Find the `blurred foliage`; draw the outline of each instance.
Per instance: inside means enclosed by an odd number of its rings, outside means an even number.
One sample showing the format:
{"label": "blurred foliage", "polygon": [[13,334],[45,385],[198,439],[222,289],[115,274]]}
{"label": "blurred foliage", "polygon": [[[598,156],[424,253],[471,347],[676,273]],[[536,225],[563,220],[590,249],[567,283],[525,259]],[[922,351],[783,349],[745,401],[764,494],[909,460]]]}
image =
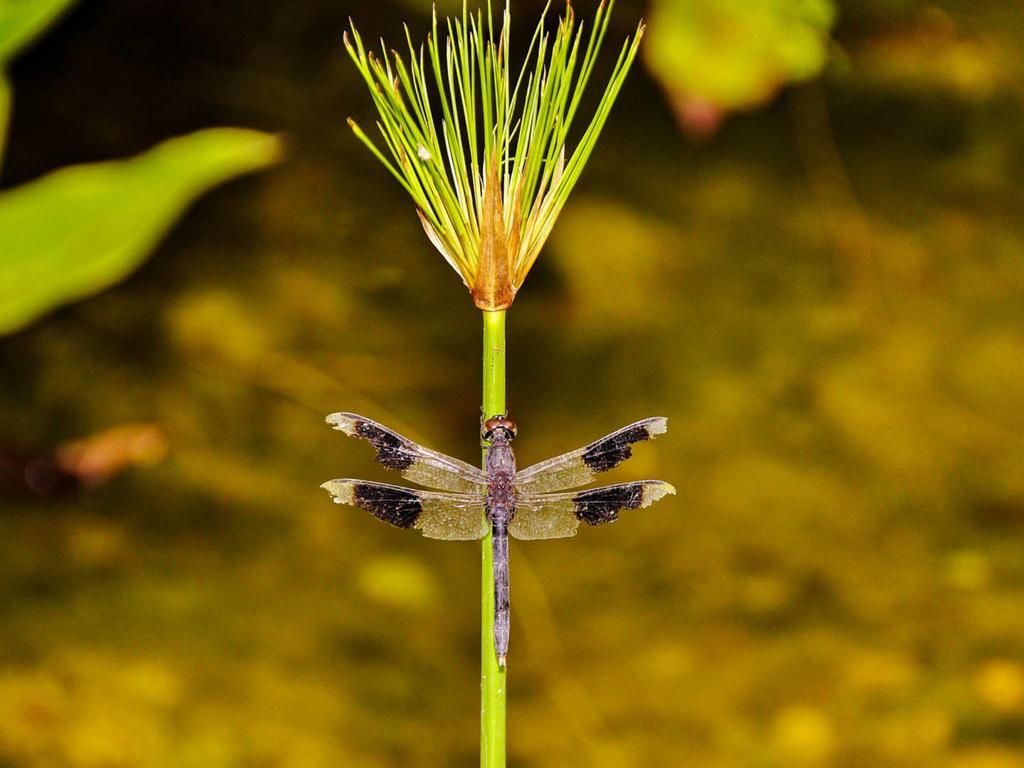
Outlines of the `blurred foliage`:
{"label": "blurred foliage", "polygon": [[[81,166],[52,173],[39,180],[0,195],[0,233],[5,245],[0,260],[0,335],[16,331],[61,304],[93,294],[124,278],[142,261],[193,199],[213,186],[235,176],[270,165],[279,158],[278,140],[265,134],[239,129],[213,129],[169,141],[134,159]],[[67,0],[0,0],[0,69],[70,4]],[[5,80],[0,80],[0,154],[3,148],[11,94]]]}
{"label": "blurred foliage", "polygon": [[10,87],[6,79],[0,73],[0,168],[2,165],[6,143],[6,139],[9,115],[11,107],[12,97]]}
{"label": "blurred foliage", "polygon": [[75,0],[3,0],[0,4],[0,67],[5,68],[18,52],[40,34],[63,12],[75,2]]}
{"label": "blurred foliage", "polygon": [[18,52],[38,35],[76,0],[0,0],[0,164],[2,164],[6,142],[6,135],[11,106],[11,95],[6,73],[8,65]]}
{"label": "blurred foliage", "polygon": [[668,93],[684,126],[695,132],[707,132],[715,129],[723,114],[760,105],[772,98],[781,87],[792,82],[804,81],[820,73],[827,59],[830,29],[836,13],[832,0],[651,0],[650,33],[644,48],[648,65]]}
{"label": "blurred foliage", "polygon": [[[568,541],[513,544],[510,764],[533,768],[701,765],[705,768],[1020,768],[1024,763],[1024,255],[1024,93],[1020,77],[1024,16],[1009,0],[931,4],[875,0],[840,4],[835,36],[848,64],[730,121],[699,147],[682,140],[657,88],[635,71],[587,172],[509,320],[510,397],[521,464],[546,458],[652,412],[670,416],[670,434],[640,449],[608,481],[660,476],[679,487],[679,497]],[[145,267],[123,283],[0,341],[0,454],[147,463],[87,492],[0,498],[0,764],[23,768],[338,766],[445,768],[478,765],[478,548],[423,540],[328,503],[317,484],[341,473],[394,482],[363,445],[328,429],[322,415],[344,407],[369,414],[466,461],[478,455],[479,323],[392,183],[347,133],[341,119],[364,99],[337,37],[352,13],[364,28],[394,37],[407,4],[311,1],[252,12],[249,2],[91,3],[13,71],[22,98],[12,131],[8,179],[34,178],[59,151],[110,157],[175,133],[215,120],[288,129],[297,150],[280,171],[205,199]],[[124,424],[157,426],[141,444],[107,431]],[[618,0],[623,25],[643,9]],[[98,83],[107,84],[101,109],[91,109]]]}
{"label": "blurred foliage", "polygon": [[6,245],[0,261],[0,334],[16,331],[58,305],[98,292],[122,279],[139,265],[195,196],[226,179],[273,164],[279,156],[278,140],[265,134],[241,129],[211,129],[168,141],[131,160],[107,162],[64,169],[0,195],[0,229]]}
{"label": "blurred foliage", "polygon": [[955,17],[943,9],[928,5],[906,23],[859,41],[851,49],[860,76],[898,83],[907,88],[940,90],[970,101],[983,101],[1008,88],[1019,84],[1024,73],[1024,51],[1004,38],[1008,31],[997,27],[971,34],[959,27]]}

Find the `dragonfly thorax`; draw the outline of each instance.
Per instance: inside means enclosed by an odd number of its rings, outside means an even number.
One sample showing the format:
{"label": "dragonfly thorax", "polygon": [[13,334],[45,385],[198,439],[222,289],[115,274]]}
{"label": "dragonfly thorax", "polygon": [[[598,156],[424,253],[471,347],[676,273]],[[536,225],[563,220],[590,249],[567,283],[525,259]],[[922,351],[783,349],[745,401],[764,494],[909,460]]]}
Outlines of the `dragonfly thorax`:
{"label": "dragonfly thorax", "polygon": [[499,429],[493,433],[494,440],[487,450],[485,463],[487,480],[486,505],[493,522],[500,518],[504,518],[503,522],[508,522],[514,513],[516,500],[515,477],[516,466],[514,454],[508,441],[504,439],[503,430]]}

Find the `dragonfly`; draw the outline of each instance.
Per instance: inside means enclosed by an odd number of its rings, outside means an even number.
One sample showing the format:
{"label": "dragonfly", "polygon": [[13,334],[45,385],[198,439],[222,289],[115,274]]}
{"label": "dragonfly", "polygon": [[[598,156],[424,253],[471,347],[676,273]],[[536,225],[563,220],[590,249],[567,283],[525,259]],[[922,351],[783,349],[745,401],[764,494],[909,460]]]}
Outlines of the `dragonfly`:
{"label": "dragonfly", "polygon": [[480,433],[486,450],[483,470],[461,460],[424,447],[377,422],[354,413],[342,412],[329,415],[326,421],[345,434],[368,441],[376,450],[376,460],[387,468],[398,471],[405,479],[434,490],[422,490],[356,479],[334,479],[323,484],[336,503],[354,506],[395,527],[419,530],[425,537],[443,540],[478,540],[492,532],[494,572],[494,649],[501,667],[505,666],[509,642],[509,614],[510,610],[508,536],[523,540],[555,539],[575,536],[581,523],[595,527],[617,521],[620,511],[645,508],[676,490],[671,484],[657,480],[643,480],[580,490],[567,490],[590,484],[596,477],[632,457],[632,445],[656,438],[667,431],[666,417],[647,418],[617,430],[584,446],[518,471],[511,443],[518,433],[516,424],[507,414],[485,419]]}

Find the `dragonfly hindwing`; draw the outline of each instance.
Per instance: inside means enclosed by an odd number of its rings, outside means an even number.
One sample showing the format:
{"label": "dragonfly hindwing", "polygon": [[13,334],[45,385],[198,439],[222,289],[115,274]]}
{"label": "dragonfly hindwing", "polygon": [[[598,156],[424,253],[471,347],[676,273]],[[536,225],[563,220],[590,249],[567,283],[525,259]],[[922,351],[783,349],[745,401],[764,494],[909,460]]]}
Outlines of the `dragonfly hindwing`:
{"label": "dragonfly hindwing", "polygon": [[558,493],[531,493],[521,494],[518,499],[516,513],[509,526],[509,533],[515,538],[527,540],[562,538],[575,535],[581,521],[594,527],[616,521],[622,509],[643,509],[669,494],[675,494],[675,488],[668,483],[654,480],[645,480],[572,492]]}
{"label": "dragonfly hindwing", "polygon": [[647,506],[657,499],[670,492],[674,493],[674,488],[659,482],[655,485],[649,485],[648,480],[581,491],[573,496],[574,512],[578,519],[592,526],[607,524],[618,519],[620,510],[632,510]]}
{"label": "dragonfly hindwing", "polygon": [[336,479],[322,485],[334,498],[335,502],[361,508],[383,521],[400,528],[420,530],[427,538],[450,540],[472,540],[481,538],[490,530],[484,514],[485,503],[484,494],[440,493],[410,489],[399,486],[352,479]]}

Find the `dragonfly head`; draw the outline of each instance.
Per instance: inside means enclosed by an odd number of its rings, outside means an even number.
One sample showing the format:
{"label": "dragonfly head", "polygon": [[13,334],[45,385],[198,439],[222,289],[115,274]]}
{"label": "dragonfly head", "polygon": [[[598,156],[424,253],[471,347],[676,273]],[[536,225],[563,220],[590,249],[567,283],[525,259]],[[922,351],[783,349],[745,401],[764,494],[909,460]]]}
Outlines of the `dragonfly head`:
{"label": "dragonfly head", "polygon": [[484,426],[483,439],[487,441],[492,441],[501,435],[506,442],[511,440],[516,436],[517,430],[515,422],[506,415],[499,415],[486,420]]}

